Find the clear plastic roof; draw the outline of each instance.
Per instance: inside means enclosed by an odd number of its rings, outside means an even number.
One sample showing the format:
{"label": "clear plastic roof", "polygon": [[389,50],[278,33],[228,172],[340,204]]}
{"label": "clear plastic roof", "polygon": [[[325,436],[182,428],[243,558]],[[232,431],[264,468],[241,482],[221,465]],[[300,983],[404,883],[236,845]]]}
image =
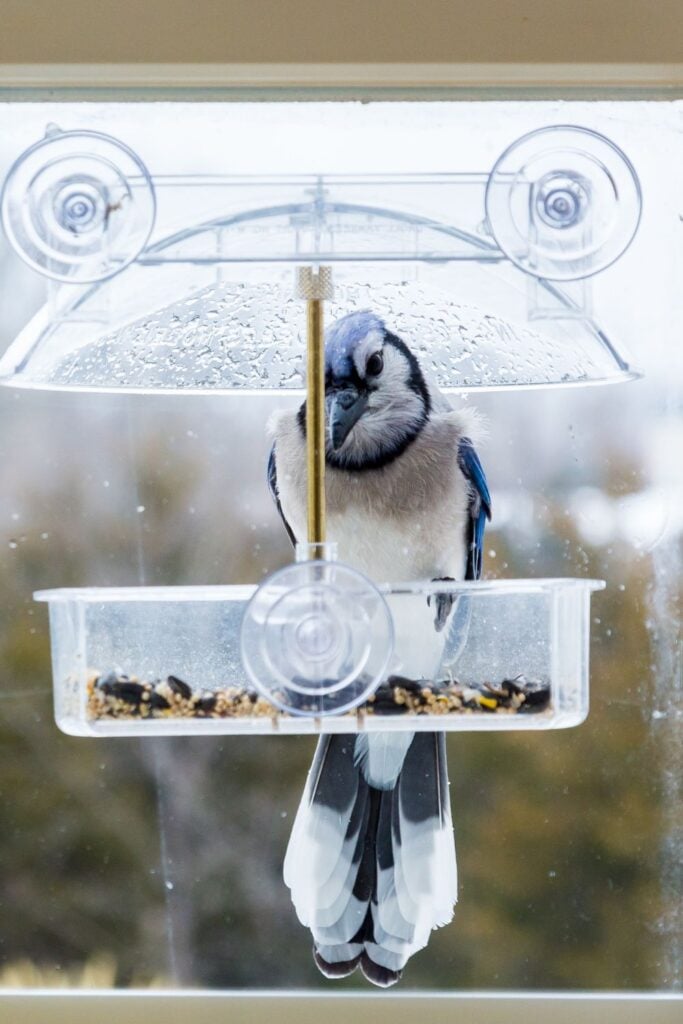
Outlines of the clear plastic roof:
{"label": "clear plastic roof", "polygon": [[[304,386],[305,308],[292,294],[291,282],[254,284],[223,282],[196,289],[174,302],[159,306],[113,330],[87,321],[46,324],[42,314],[31,324],[16,344],[26,351],[17,366],[11,349],[0,366],[7,382],[17,386],[61,389],[198,392],[239,390],[248,392],[284,388],[301,390]],[[518,386],[544,386],[606,382],[630,376],[631,370],[596,328],[579,320],[527,325],[454,299],[436,287],[414,281],[375,284],[360,280],[339,284],[326,312],[330,320],[356,309],[371,309],[384,318],[389,329],[403,337],[438,384],[447,391]]]}
{"label": "clear plastic roof", "polygon": [[[0,383],[19,387],[106,391],[249,392],[303,388],[305,307],[295,296],[295,270],[302,265],[331,265],[335,291],[326,311],[327,321],[361,308],[374,311],[415,350],[424,367],[446,391],[610,382],[638,375],[592,317],[589,277],[619,257],[636,229],[640,210],[637,178],[625,157],[602,136],[580,128],[546,129],[520,139],[521,171],[514,146],[503,154],[501,166],[487,173],[241,177],[151,174],[126,145],[95,132],[62,132],[55,128],[18,159],[5,184],[1,210],[8,235],[24,259],[50,279],[48,300],[0,361]],[[620,195],[606,187],[601,159],[613,162]],[[578,143],[583,147],[575,174],[564,166]]]}

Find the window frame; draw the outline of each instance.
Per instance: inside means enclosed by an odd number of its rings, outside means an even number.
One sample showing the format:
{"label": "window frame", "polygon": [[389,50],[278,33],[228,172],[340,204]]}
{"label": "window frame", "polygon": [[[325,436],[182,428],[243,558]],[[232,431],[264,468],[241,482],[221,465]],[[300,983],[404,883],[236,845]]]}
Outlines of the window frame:
{"label": "window frame", "polygon": [[356,1024],[378,1024],[381,1020],[398,1024],[414,1024],[416,1016],[428,1009],[430,1024],[452,1024],[452,1020],[465,1020],[469,1024],[528,1024],[528,1020],[552,1020],[554,1024],[576,1024],[576,1020],[614,1024],[679,1024],[683,1010],[683,994],[629,992],[531,993],[471,991],[467,993],[419,992],[329,995],[325,993],[275,990],[253,993],[238,991],[194,992],[186,990],[143,991],[87,990],[80,992],[65,990],[6,990],[0,993],[0,1017],[15,1024],[93,1024],[164,1024],[192,1020],[193,1024],[252,1024],[264,1020],[295,1024],[318,1024],[323,1017],[330,1024],[347,1024],[350,1014]]}
{"label": "window frame", "polygon": [[[0,100],[127,99],[174,99],[217,100],[255,98],[284,99],[355,98],[398,99],[419,94],[422,99],[566,98],[675,99],[683,96],[683,63],[599,63],[429,62],[429,54],[420,54],[421,63],[262,63],[226,64],[112,63],[90,64],[0,63]],[[390,1020],[395,1024],[412,1021],[428,1007],[430,1024],[464,1018],[470,1024],[526,1024],[532,1015],[559,1024],[575,1024],[577,1019],[608,1024],[673,1024],[683,1017],[683,994],[675,992],[440,992],[369,994],[340,994],[331,988],[329,992],[242,991],[0,990],[0,1018],[18,1024],[51,1021],[73,1024],[154,1024],[191,1018],[195,1024],[223,1024],[228,1013],[232,1024],[266,1019],[318,1024],[323,1014],[328,1023],[346,1022],[351,1012],[357,1024]],[[639,0],[638,6],[662,41],[676,33],[669,11]],[[103,13],[103,17],[127,21],[125,1]],[[85,12],[80,28],[88,35],[95,25]],[[97,30],[104,35],[106,28],[98,18]],[[683,6],[676,17],[683,29]],[[505,6],[488,0],[488,8]],[[546,55],[539,42],[538,56]]]}

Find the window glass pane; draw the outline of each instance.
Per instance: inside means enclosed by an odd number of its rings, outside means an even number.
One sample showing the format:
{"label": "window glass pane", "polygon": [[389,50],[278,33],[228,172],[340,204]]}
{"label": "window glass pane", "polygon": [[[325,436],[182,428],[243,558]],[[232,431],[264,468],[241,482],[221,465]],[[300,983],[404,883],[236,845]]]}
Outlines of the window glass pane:
{"label": "window glass pane", "polygon": [[[629,251],[591,282],[592,316],[645,373],[644,380],[606,387],[472,393],[465,401],[485,417],[488,437],[481,448],[495,511],[485,542],[484,572],[487,577],[572,576],[607,580],[591,609],[591,712],[585,724],[570,730],[449,735],[447,742],[460,883],[456,915],[408,964],[402,986],[419,989],[673,989],[681,986],[681,601],[683,509],[680,211],[681,107],[676,103],[340,103],[321,104],[4,104],[0,106],[0,177],[51,122],[113,134],[140,155],[154,175],[232,174],[488,172],[508,144],[542,125],[573,123],[601,131],[629,155],[643,186],[643,220]],[[0,819],[0,985],[176,985],[215,988],[355,988],[365,984],[358,974],[339,984],[324,979],[313,964],[309,931],[299,924],[282,877],[282,858],[316,742],[291,736],[88,739],[63,736],[53,722],[48,617],[31,593],[52,586],[256,583],[292,557],[266,485],[268,415],[301,399],[287,395],[194,397],[75,394],[0,388]],[[6,347],[45,300],[46,280],[23,264],[3,235],[0,239],[0,342]],[[443,273],[456,293],[467,273],[450,264]],[[579,302],[589,302],[580,285],[570,285]],[[184,227],[182,203],[172,228]]]}

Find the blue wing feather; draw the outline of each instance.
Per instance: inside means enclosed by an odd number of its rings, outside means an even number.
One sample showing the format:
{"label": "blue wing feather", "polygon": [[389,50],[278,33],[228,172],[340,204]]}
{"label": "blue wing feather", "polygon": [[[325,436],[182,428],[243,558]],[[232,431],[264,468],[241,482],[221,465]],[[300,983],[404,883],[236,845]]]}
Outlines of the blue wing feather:
{"label": "blue wing feather", "polygon": [[481,578],[483,558],[483,542],[486,523],[491,517],[491,499],[484,471],[470,438],[463,437],[458,445],[458,466],[470,485],[469,518],[467,534],[467,553],[466,580],[475,580]]}
{"label": "blue wing feather", "polygon": [[277,484],[277,473],[275,444],[272,445],[268,461],[267,476],[268,486],[278,512],[292,544],[295,548],[297,542],[294,534],[289,524],[284,515],[279,495]]}

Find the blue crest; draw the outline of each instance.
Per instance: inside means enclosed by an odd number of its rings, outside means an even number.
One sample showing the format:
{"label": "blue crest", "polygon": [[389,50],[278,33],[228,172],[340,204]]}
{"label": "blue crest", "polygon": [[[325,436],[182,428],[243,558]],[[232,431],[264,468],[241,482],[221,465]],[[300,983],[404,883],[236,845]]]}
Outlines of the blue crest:
{"label": "blue crest", "polygon": [[368,310],[347,314],[329,326],[325,334],[325,346],[326,366],[332,373],[334,377],[341,378],[351,376],[353,366],[352,361],[352,355],[357,346],[362,343],[369,333],[377,331],[383,335],[386,330],[385,324],[380,317]]}

